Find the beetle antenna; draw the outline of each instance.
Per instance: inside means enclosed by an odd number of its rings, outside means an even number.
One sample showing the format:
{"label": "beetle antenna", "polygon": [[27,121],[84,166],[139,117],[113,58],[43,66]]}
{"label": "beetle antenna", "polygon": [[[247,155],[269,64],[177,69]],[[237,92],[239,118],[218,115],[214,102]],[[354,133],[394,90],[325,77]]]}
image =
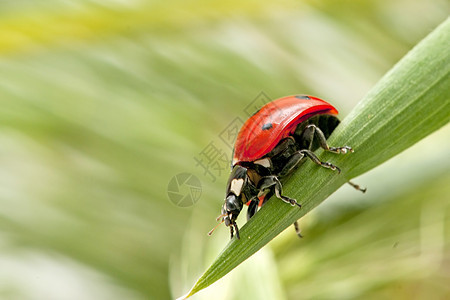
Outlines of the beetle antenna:
{"label": "beetle antenna", "polygon": [[222,218],[227,216],[227,214],[226,213],[219,215],[216,219],[216,221],[219,221],[221,217]]}
{"label": "beetle antenna", "polygon": [[213,232],[214,232],[216,228],[224,222],[224,219],[219,223],[209,232],[208,233],[209,236],[211,236]]}

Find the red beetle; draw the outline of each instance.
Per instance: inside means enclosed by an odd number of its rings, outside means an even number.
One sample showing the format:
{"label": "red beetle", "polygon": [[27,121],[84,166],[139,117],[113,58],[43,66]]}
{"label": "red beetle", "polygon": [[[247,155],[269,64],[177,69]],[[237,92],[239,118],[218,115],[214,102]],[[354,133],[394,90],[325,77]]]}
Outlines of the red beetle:
{"label": "red beetle", "polygon": [[[233,152],[232,169],[227,185],[225,202],[222,207],[221,214],[217,219],[229,226],[233,238],[233,227],[239,240],[239,232],[236,220],[244,204],[248,204],[247,219],[251,218],[256,212],[261,204],[273,195],[287,203],[300,208],[301,206],[296,200],[283,195],[280,179],[289,174],[305,157],[322,166],[340,172],[339,168],[328,162],[321,162],[313,152],[319,147],[331,152],[340,153],[354,152],[350,146],[336,147],[329,147],[326,140],[339,123],[336,116],[338,112],[332,105],[318,98],[304,95],[298,95],[277,99],[265,105],[248,119],[242,127],[237,137]],[[299,236],[297,221],[294,225]]]}

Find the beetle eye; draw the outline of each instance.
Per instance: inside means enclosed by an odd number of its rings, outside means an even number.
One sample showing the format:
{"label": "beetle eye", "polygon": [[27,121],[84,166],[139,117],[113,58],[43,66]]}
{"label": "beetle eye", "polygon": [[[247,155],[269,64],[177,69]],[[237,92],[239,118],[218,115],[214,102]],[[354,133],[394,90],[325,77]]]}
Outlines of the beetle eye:
{"label": "beetle eye", "polygon": [[225,216],[227,215],[227,211],[226,204],[225,202],[222,206],[221,211],[221,216]]}
{"label": "beetle eye", "polygon": [[239,212],[242,208],[242,202],[234,194],[230,194],[226,199],[225,204],[226,202],[226,208],[228,212],[233,212],[237,211]]}

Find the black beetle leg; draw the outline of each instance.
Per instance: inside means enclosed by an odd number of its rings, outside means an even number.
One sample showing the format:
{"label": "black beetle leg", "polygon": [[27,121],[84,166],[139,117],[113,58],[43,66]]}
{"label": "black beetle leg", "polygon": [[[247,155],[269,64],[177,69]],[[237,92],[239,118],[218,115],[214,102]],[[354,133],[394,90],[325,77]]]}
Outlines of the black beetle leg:
{"label": "black beetle leg", "polygon": [[305,138],[306,138],[311,141],[310,147],[309,150],[311,147],[314,136],[317,137],[321,147],[326,150],[331,152],[338,153],[342,153],[344,154],[349,152],[353,152],[352,148],[348,146],[338,147],[330,147],[327,143],[326,137],[319,127],[313,124],[311,124],[307,126],[306,127],[303,134]]}
{"label": "black beetle leg", "polygon": [[237,225],[235,221],[232,225],[231,227],[230,225],[231,231],[233,226],[234,227],[236,232],[236,238],[239,239],[240,239],[239,230]]}
{"label": "black beetle leg", "polygon": [[280,182],[276,176],[272,175],[273,176],[268,176],[262,177],[258,185],[258,189],[261,191],[265,189],[268,189],[273,187],[275,192],[276,197],[293,206],[297,205],[297,206],[301,207],[301,206],[296,200],[283,195],[282,194],[282,186]]}
{"label": "black beetle leg", "polygon": [[323,162],[318,159],[318,158],[312,151],[308,150],[300,150],[299,152],[305,155],[309,158],[315,163],[322,166],[323,167],[328,168],[332,170],[337,170],[339,174],[341,171],[338,167],[328,162]]}
{"label": "black beetle leg", "polygon": [[259,199],[257,198],[252,198],[255,199],[251,201],[248,207],[247,212],[247,220],[248,220],[256,213],[258,209]]}
{"label": "black beetle leg", "polygon": [[290,147],[295,144],[295,140],[292,136],[288,136],[288,137],[282,140],[270,153],[270,157],[276,156]]}
{"label": "black beetle leg", "polygon": [[356,189],[362,192],[363,193],[365,193],[367,190],[367,188],[362,188],[357,184],[354,183],[350,181],[346,182]]}
{"label": "black beetle leg", "polygon": [[296,220],[293,224],[297,235],[298,235],[299,238],[303,238],[303,236],[301,234],[298,223]]}
{"label": "black beetle leg", "polygon": [[280,170],[279,176],[281,177],[286,175],[290,173],[304,157],[304,154],[300,152],[295,152],[295,153],[291,155],[281,171]]}

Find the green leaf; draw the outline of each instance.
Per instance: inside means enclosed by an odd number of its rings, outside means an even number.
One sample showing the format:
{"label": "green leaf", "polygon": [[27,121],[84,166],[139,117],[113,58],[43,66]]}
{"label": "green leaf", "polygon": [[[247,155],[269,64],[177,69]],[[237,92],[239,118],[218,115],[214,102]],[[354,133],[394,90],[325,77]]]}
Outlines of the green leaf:
{"label": "green leaf", "polygon": [[329,144],[333,146],[351,145],[355,153],[345,155],[329,153],[319,149],[316,153],[322,161],[329,161],[343,169],[341,174],[321,167],[311,162],[306,162],[284,185],[284,194],[294,198],[302,204],[302,208],[292,207],[276,199],[270,200],[240,231],[241,240],[232,239],[209,268],[200,278],[185,298],[189,297],[215,282],[257,251],[294,222],[318,205],[332,193],[349,180],[370,170],[411,146],[426,136],[449,122],[450,116],[449,78],[450,62],[450,19],[447,19],[412,50],[381,79],[378,83],[342,122],[329,139]]}

